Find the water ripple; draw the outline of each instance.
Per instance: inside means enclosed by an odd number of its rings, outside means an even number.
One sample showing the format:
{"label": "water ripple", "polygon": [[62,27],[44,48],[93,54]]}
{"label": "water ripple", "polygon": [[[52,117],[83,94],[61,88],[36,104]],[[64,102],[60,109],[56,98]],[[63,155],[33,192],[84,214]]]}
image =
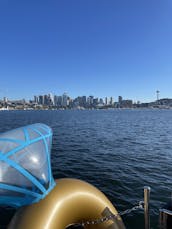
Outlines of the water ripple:
{"label": "water ripple", "polygon": [[[157,209],[165,205],[171,195],[172,177],[172,118],[172,111],[160,110],[129,110],[99,111],[22,111],[0,112],[0,131],[3,132],[10,129],[29,124],[38,122],[42,122],[50,126],[54,131],[52,154],[51,152],[53,173],[55,178],[70,177],[82,179],[91,183],[103,191],[116,206],[120,211],[130,207],[143,198],[143,185],[150,185],[152,189],[151,194],[151,214],[152,228],[157,228]],[[139,224],[139,228],[143,228],[143,216],[140,210],[133,219],[134,213],[123,217],[125,221],[127,228],[137,229]]]}

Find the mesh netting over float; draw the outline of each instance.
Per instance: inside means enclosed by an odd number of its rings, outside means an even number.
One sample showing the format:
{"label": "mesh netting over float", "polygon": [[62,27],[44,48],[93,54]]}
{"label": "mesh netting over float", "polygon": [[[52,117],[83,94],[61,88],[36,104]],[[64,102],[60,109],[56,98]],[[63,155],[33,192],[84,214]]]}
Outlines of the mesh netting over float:
{"label": "mesh netting over float", "polygon": [[33,124],[13,130],[0,134],[0,205],[16,206],[16,207],[25,205],[33,203],[38,201],[46,196],[52,189],[56,185],[52,176],[50,160],[50,156],[52,141],[52,130],[47,125],[41,124]]}

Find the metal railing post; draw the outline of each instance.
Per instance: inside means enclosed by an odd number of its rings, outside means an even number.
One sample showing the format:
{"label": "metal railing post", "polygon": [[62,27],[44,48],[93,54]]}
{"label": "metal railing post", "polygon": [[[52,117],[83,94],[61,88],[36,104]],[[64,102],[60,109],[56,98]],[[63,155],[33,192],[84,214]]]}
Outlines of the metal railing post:
{"label": "metal railing post", "polygon": [[161,209],[159,209],[159,225],[160,229],[163,229],[163,210]]}
{"label": "metal railing post", "polygon": [[165,229],[169,228],[167,225],[167,221],[168,217],[170,217],[171,216],[172,218],[172,211],[171,210],[165,209],[160,209],[159,212],[160,210],[159,222],[160,220],[159,225],[160,223],[160,229]]}
{"label": "metal railing post", "polygon": [[150,222],[149,207],[150,196],[150,192],[151,188],[149,186],[145,186],[144,189],[144,211],[145,225],[145,229],[150,229]]}
{"label": "metal railing post", "polygon": [[164,209],[161,209],[159,210],[160,212],[159,218],[160,216],[159,221],[160,219],[159,225],[160,223],[159,227],[160,225],[160,229],[165,229],[166,227],[167,221],[166,223],[167,219],[167,216],[164,211]]}

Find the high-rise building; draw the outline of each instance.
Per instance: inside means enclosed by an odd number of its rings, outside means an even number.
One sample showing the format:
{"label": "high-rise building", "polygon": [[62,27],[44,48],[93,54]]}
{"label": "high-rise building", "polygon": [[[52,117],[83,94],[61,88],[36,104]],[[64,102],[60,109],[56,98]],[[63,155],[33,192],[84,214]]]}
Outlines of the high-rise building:
{"label": "high-rise building", "polygon": [[63,107],[67,107],[68,105],[68,97],[67,93],[64,93],[62,96],[62,105]]}
{"label": "high-rise building", "polygon": [[88,105],[92,105],[93,103],[94,96],[89,96],[87,99],[87,101]]}
{"label": "high-rise building", "polygon": [[61,107],[62,105],[62,96],[59,96],[55,95],[54,98],[54,102],[55,106],[57,106]]}
{"label": "high-rise building", "polygon": [[44,101],[43,105],[49,105],[49,99],[48,95],[44,95]]}
{"label": "high-rise building", "polygon": [[120,104],[121,103],[123,99],[122,96],[118,96],[118,103]]}
{"label": "high-rise building", "polygon": [[96,105],[94,106],[98,105],[99,99],[98,98],[94,98],[93,101],[93,105]]}
{"label": "high-rise building", "polygon": [[48,95],[49,99],[49,103],[50,105],[54,105],[54,97],[52,93],[49,93]]}
{"label": "high-rise building", "polygon": [[34,103],[38,104],[39,102],[39,97],[38,96],[34,96]]}
{"label": "high-rise building", "polygon": [[43,95],[39,95],[38,98],[38,104],[43,105],[44,105],[44,96]]}
{"label": "high-rise building", "polygon": [[104,103],[103,99],[101,97],[99,100],[99,104],[103,105]]}
{"label": "high-rise building", "polygon": [[86,96],[82,96],[82,106],[84,106],[85,107],[87,103],[87,97]]}
{"label": "high-rise building", "polygon": [[109,105],[109,98],[107,97],[105,97],[105,105]]}
{"label": "high-rise building", "polygon": [[8,102],[8,98],[6,97],[3,98],[4,103],[7,103]]}
{"label": "high-rise building", "polygon": [[114,98],[112,97],[110,97],[110,105],[114,105]]}

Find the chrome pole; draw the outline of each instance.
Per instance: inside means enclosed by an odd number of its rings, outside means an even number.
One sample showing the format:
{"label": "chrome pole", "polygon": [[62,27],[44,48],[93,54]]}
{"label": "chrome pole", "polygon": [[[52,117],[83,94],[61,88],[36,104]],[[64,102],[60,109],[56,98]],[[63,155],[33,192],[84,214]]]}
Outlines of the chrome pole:
{"label": "chrome pole", "polygon": [[151,188],[149,186],[145,186],[144,189],[144,211],[145,225],[145,229],[150,229],[150,222],[149,207],[150,196],[150,192]]}

